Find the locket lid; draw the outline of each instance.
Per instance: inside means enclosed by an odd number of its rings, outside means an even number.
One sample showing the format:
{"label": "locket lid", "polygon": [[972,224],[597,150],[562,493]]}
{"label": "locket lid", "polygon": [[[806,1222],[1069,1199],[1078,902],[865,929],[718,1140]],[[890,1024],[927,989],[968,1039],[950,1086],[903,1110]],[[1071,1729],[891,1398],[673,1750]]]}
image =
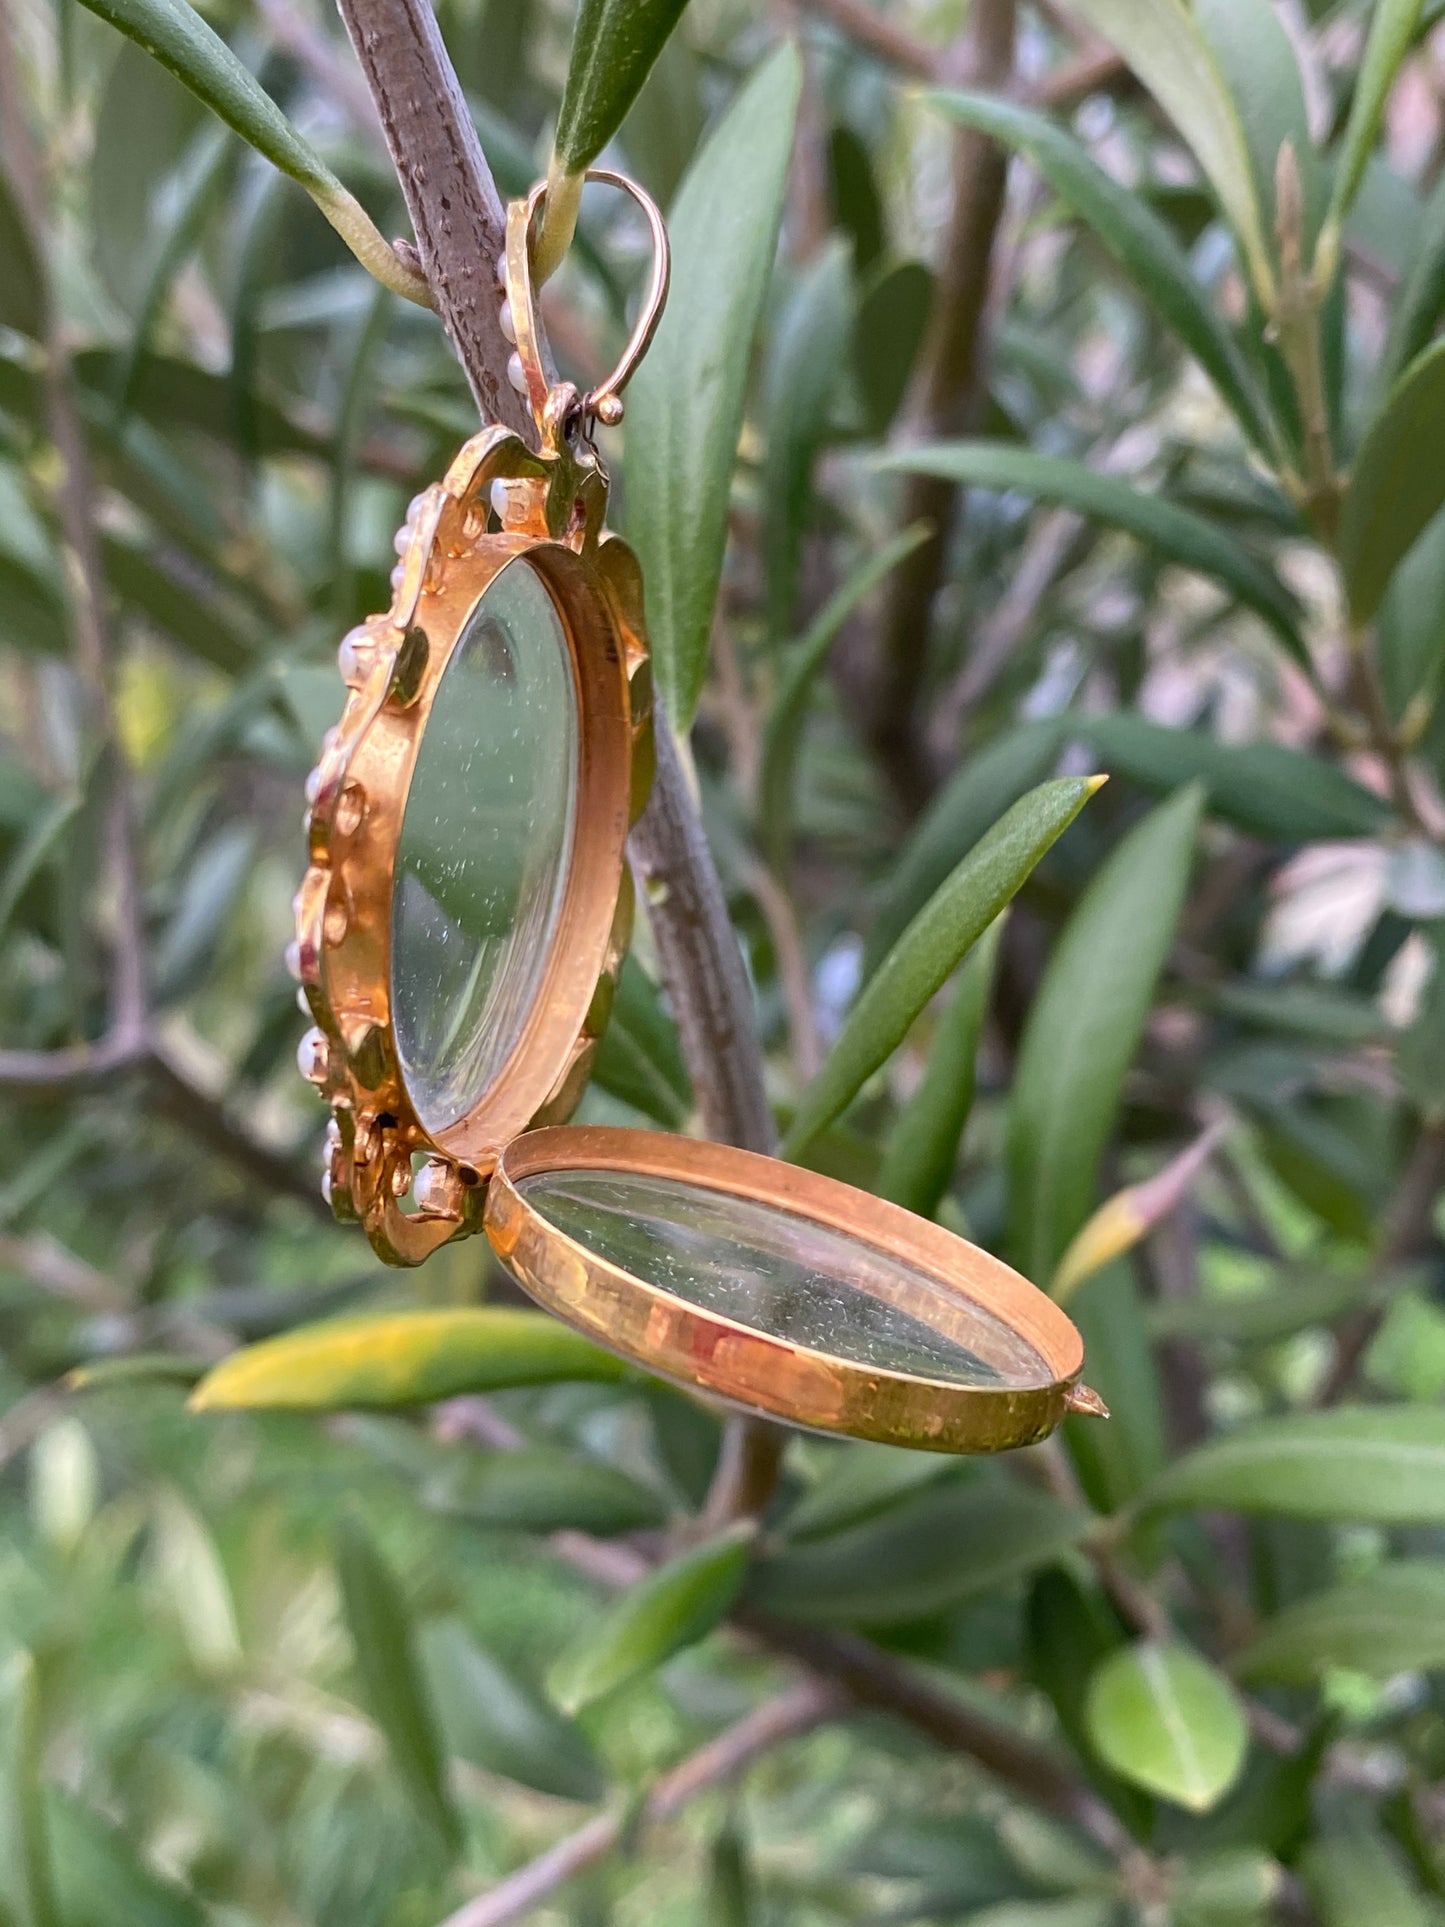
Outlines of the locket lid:
{"label": "locket lid", "polygon": [[488,1187],[483,1226],[500,1262],[537,1302],[595,1341],[657,1375],[743,1409],[809,1429],[942,1452],[979,1453],[1026,1445],[1052,1432],[1069,1411],[1103,1412],[1098,1397],[1078,1384],[1084,1349],[1077,1328],[1047,1296],[998,1259],[931,1222],[834,1179],[776,1159],[666,1133],[601,1126],[563,1126],[527,1132],[506,1146]]}

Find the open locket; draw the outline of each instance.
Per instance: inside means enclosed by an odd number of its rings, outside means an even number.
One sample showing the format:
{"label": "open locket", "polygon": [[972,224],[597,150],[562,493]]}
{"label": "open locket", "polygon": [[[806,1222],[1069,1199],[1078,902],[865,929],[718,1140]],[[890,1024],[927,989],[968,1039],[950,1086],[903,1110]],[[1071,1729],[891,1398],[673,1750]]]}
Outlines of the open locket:
{"label": "open locket", "polygon": [[744,1409],[825,1431],[956,1453],[1005,1449],[1045,1437],[1069,1411],[1102,1409],[1077,1379],[1083,1362],[1079,1333],[1051,1300],[998,1260],[936,1225],[832,1179],[767,1157],[653,1131],[568,1126],[606,1022],[633,915],[625,842],[651,784],[651,701],[640,570],[630,549],[602,528],[608,481],[591,442],[592,423],[621,417],[620,390],[649,342],[667,292],[667,241],[657,209],[623,176],[593,172],[636,197],[650,224],[655,256],[642,316],[613,378],[585,397],[557,379],[535,309],[528,247],[544,184],[509,210],[504,289],[517,351],[512,370],[538,421],[539,451],[502,427],[482,431],[413,503],[398,541],[392,607],[343,639],[339,663],[349,694],[308,784],[309,867],[299,893],[292,964],[315,1024],[300,1046],[301,1067],[332,1105],[323,1184],[338,1218],[360,1222],[384,1260],[414,1266],[447,1241],[482,1229],[506,1269],[543,1307],[643,1368]]}

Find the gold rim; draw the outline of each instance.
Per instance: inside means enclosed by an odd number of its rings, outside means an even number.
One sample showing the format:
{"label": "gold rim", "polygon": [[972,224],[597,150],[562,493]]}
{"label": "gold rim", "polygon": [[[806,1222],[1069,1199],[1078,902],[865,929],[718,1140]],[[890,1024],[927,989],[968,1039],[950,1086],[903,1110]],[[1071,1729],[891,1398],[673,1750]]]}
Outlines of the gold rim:
{"label": "gold rim", "polygon": [[[598,1342],[662,1377],[757,1412],[810,1428],[899,1445],[955,1453],[993,1452],[1033,1443],[1052,1432],[1070,1409],[1089,1409],[1077,1381],[1083,1362],[1082,1338],[1054,1302],[1002,1262],[936,1225],[831,1178],[757,1154],[661,1133],[603,1127],[561,1127],[532,1132],[505,1147],[486,1196],[484,1225],[498,1258],[537,1301]],[[947,1336],[950,1298],[961,1315],[978,1307],[1026,1341],[1050,1375],[1048,1382],[1028,1387],[970,1385],[868,1365],[768,1334],[677,1297],[591,1251],[550,1222],[519,1189],[528,1177],[564,1170],[584,1170],[671,1179],[773,1207],[846,1236],[914,1267],[931,1282],[916,1291],[869,1280],[869,1289]]]}
{"label": "gold rim", "polygon": [[[511,433],[493,428],[466,445],[444,479],[417,497],[407,519],[391,609],[351,633],[342,645],[342,671],[351,692],[308,786],[310,865],[297,898],[297,942],[291,959],[317,1024],[301,1045],[302,1068],[334,1107],[323,1183],[339,1218],[361,1221],[379,1254],[393,1263],[416,1264],[449,1238],[479,1229],[481,1193],[501,1146],[518,1132],[571,1114],[607,1018],[631,927],[632,897],[624,844],[650,783],[650,696],[639,570],[624,543],[599,533],[606,488],[593,462],[555,441],[538,455]],[[406,1086],[392,1022],[390,973],[392,899],[396,858],[412,776],[441,678],[481,598],[509,563],[530,567],[544,584],[566,631],[578,723],[578,791],[573,846],[561,909],[522,1035],[488,1088],[457,1122],[432,1134],[422,1126]],[[412,1162],[419,1151],[430,1158],[413,1185]]]}

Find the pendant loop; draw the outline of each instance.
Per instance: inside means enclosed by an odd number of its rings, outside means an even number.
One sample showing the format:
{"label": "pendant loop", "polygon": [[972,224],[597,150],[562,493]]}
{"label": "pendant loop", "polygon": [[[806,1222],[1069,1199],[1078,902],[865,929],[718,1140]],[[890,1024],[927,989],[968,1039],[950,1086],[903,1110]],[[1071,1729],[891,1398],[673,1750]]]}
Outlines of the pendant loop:
{"label": "pendant loop", "polygon": [[[526,395],[546,445],[551,445],[560,427],[555,397],[560,383],[536,302],[531,263],[531,240],[535,219],[547,195],[547,182],[542,180],[509,208],[505,268],[506,290],[517,348],[518,384]],[[625,412],[621,394],[651,344],[664,309],[670,281],[670,248],[662,214],[649,195],[632,179],[609,168],[589,168],[584,179],[620,188],[640,207],[648,223],[652,245],[651,271],[638,318],[616,367],[604,381],[586,393],[575,405],[586,440],[595,421],[614,427]]]}

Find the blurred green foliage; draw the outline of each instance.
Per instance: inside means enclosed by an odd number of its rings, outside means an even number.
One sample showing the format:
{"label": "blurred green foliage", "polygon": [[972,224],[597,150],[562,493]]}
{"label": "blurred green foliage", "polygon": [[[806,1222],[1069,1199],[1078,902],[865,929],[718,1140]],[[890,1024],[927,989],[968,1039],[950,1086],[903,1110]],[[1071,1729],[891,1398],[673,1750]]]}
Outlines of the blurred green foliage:
{"label": "blurred green foliage", "polygon": [[[0,1010],[0,1923],[29,1927],[433,1927],[559,1840],[592,1839],[574,1881],[541,1883],[548,1917],[584,1923],[982,1922],[983,1927],[1428,1927],[1445,1919],[1445,970],[1445,380],[1445,148],[1436,6],[1098,0],[1018,11],[1007,0],[638,8],[537,0],[441,0],[438,20],[504,193],[601,150],[676,210],[674,306],[611,455],[622,521],[644,555],[661,690],[690,742],[705,822],[749,969],[779,1122],[799,1156],[924,1211],[1067,1291],[1112,1415],[999,1463],[793,1437],[756,1527],[716,1529],[720,1418],[521,1309],[476,1239],[399,1279],[329,1217],[315,1185],[321,1121],[291,1062],[301,1023],[283,966],[304,778],[339,702],[335,639],[386,599],[392,529],[477,421],[439,327],[378,235],[401,230],[401,201],[349,46],[324,9],[226,0],[17,0],[0,23]],[[693,1090],[645,929],[627,966],[584,1118],[687,1129]],[[615,360],[643,251],[627,206],[599,196],[547,295],[558,358],[584,384]],[[1003,37],[1013,82],[957,91],[985,39]],[[744,1734],[740,1777],[693,1771]],[[1095,769],[1113,779],[1063,835]]]}

